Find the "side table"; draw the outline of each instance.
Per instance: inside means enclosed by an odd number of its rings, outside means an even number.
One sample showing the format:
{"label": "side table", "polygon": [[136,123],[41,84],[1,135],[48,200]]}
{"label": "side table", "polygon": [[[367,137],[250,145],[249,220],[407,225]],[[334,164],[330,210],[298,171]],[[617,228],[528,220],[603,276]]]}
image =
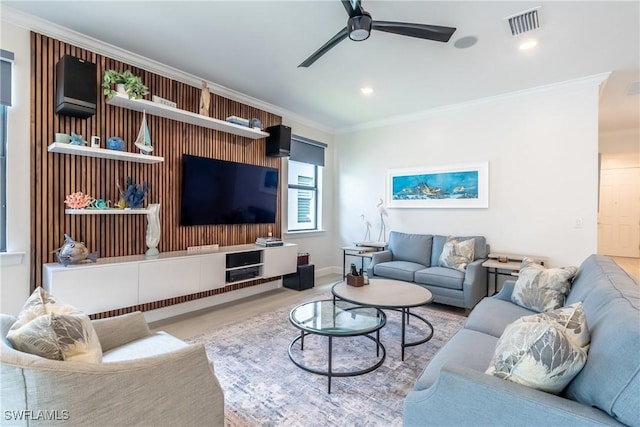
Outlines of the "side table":
{"label": "side table", "polygon": [[343,252],[343,280],[346,276],[346,257],[349,256],[357,257],[361,258],[361,269],[365,270],[364,269],[364,259],[366,258],[370,260],[374,252],[382,251],[386,248],[387,244],[386,242],[357,242],[352,246],[347,246],[340,248]]}
{"label": "side table", "polygon": [[[488,260],[481,265],[487,269],[488,274],[493,274],[493,288],[494,294],[498,292],[498,275],[513,276],[517,276],[523,259],[525,258],[529,258],[542,265],[546,262],[547,258],[537,256],[513,254],[499,253],[490,253],[488,256]],[[499,259],[505,260],[507,261],[499,261]]]}

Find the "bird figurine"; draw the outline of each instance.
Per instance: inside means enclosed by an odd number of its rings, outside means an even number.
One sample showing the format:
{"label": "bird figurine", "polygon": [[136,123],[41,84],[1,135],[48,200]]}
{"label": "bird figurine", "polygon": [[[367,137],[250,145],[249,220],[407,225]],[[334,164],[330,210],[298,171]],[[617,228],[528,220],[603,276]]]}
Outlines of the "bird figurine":
{"label": "bird figurine", "polygon": [[364,242],[367,242],[371,240],[371,229],[372,225],[371,222],[366,219],[364,214],[361,214],[360,216],[365,225],[366,229],[366,232],[363,239]]}
{"label": "bird figurine", "polygon": [[388,217],[388,213],[384,205],[382,198],[380,198],[378,203],[376,205],[377,208],[380,216],[380,232],[378,237],[378,241],[382,242],[383,241],[383,237],[386,238],[386,225],[384,221],[384,216]]}
{"label": "bird figurine", "polygon": [[98,252],[90,252],[83,242],[75,242],[68,234],[64,234],[65,242],[60,248],[54,251],[56,254],[58,261],[66,267],[66,265],[79,263],[87,259],[95,263],[97,259]]}

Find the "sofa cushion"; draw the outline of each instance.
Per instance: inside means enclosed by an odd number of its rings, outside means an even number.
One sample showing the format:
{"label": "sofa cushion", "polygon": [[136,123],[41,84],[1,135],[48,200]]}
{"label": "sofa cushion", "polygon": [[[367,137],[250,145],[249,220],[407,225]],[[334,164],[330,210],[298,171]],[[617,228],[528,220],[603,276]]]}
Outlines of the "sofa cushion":
{"label": "sofa cushion", "polygon": [[389,249],[393,254],[393,261],[406,261],[421,264],[425,267],[431,266],[431,258],[432,242],[433,236],[429,235],[411,234],[392,231],[389,238]]}
{"label": "sofa cushion", "polygon": [[485,298],[479,302],[469,315],[465,324],[465,328],[488,334],[498,338],[501,336],[507,326],[523,316],[535,314],[536,313],[511,302],[494,297]]}
{"label": "sofa cushion", "polygon": [[497,343],[494,356],[486,373],[510,381],[555,394],[561,392],[583,367],[587,359],[589,335],[585,318],[581,303],[577,303],[571,306],[563,307],[552,312],[522,317],[507,327]]}
{"label": "sofa cushion", "polygon": [[7,334],[7,339],[12,345],[14,349],[54,360],[78,361],[92,363],[99,363],[102,355],[100,343],[96,333],[88,316],[77,309],[58,300],[39,286],[28,299],[18,316],[16,321],[9,330]]}
{"label": "sofa cushion", "polygon": [[[460,242],[465,241],[470,239],[474,239],[474,260],[487,258],[488,253],[487,250],[486,238],[483,236],[457,236],[454,238]],[[435,266],[439,265],[439,259],[445,244],[447,240],[448,236],[434,235],[433,240],[431,259],[431,265]]]}
{"label": "sofa cushion", "polygon": [[540,312],[544,312],[556,309],[564,305],[566,296],[569,292],[571,285],[570,281],[575,275],[577,271],[577,267],[572,267],[554,268],[548,269],[526,257],[522,262],[518,277],[511,298],[514,303],[529,309]]}
{"label": "sofa cushion", "polygon": [[439,286],[451,289],[461,290],[465,276],[465,273],[454,269],[442,267],[432,267],[424,269],[415,272],[415,276],[414,280],[416,283]]}
{"label": "sofa cushion", "polygon": [[475,370],[479,372],[484,372],[489,364],[498,340],[498,338],[485,334],[479,332],[466,329],[461,329],[443,346],[428,364],[416,381],[414,385],[414,390],[422,390],[428,388],[437,381],[442,366],[446,363],[451,363],[455,365],[464,366]]}
{"label": "sofa cushion", "polygon": [[439,266],[458,270],[464,272],[468,264],[474,260],[474,250],[475,240],[471,239],[463,241],[459,241],[449,236],[444,246],[439,259]]}
{"label": "sofa cushion", "polygon": [[569,385],[565,391],[567,397],[590,406],[594,406],[604,411],[626,425],[640,425],[640,350],[640,287],[637,281],[616,265],[612,259],[598,255],[592,255],[583,262],[572,286],[567,302],[582,301],[591,337],[589,357],[583,369]]}
{"label": "sofa cushion", "polygon": [[397,280],[401,280],[410,282],[414,282],[414,273],[425,268],[424,265],[412,262],[402,261],[391,261],[378,264],[374,266],[374,274],[377,276],[381,276]]}
{"label": "sofa cushion", "polygon": [[124,361],[137,360],[142,358],[155,356],[171,352],[188,346],[188,344],[178,338],[161,331],[140,339],[138,339],[104,353],[102,361],[105,363],[111,363]]}

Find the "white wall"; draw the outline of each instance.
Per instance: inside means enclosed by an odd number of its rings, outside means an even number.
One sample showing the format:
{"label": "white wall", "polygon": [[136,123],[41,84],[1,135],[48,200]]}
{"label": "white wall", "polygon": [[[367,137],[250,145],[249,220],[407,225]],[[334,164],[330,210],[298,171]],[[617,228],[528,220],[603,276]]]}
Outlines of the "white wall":
{"label": "white wall", "polygon": [[0,47],[15,54],[13,69],[13,104],[8,113],[7,186],[7,249],[9,253],[21,252],[25,255],[15,257],[4,254],[0,255],[1,264],[0,271],[0,309],[1,313],[17,314],[29,295],[29,272],[30,224],[30,102],[30,46],[29,31],[2,21],[0,37]]}
{"label": "white wall", "polygon": [[321,222],[322,230],[314,232],[286,233],[287,227],[287,198],[286,181],[288,174],[288,161],[283,159],[282,177],[283,181],[282,218],[283,239],[299,245],[299,253],[310,253],[310,263],[315,265],[316,276],[329,274],[335,271],[334,242],[336,233],[335,220],[335,193],[334,178],[336,174],[334,152],[333,134],[306,125],[291,117],[283,116],[283,124],[292,127],[292,134],[327,144],[325,151],[325,166],[322,171],[322,180],[319,184],[322,193]]}
{"label": "white wall", "polygon": [[[390,209],[387,229],[409,232],[450,235],[485,235],[493,251],[548,256],[550,266],[577,265],[597,250],[598,86],[603,77],[597,77],[570,82],[429,113],[412,121],[342,133],[335,136],[338,164],[338,200],[336,208],[340,215],[339,242],[346,243],[363,238],[364,228],[358,214],[363,213],[372,219],[376,218],[375,202],[385,194],[386,169],[422,166],[458,164],[488,161],[490,166],[490,205],[488,209]],[[584,228],[575,228],[577,217],[584,220]],[[373,236],[377,237],[379,220],[375,219]]]}
{"label": "white wall", "polygon": [[599,138],[599,149],[600,153],[636,153],[640,156],[640,129],[636,128],[632,128],[630,129],[626,129],[604,132],[600,133]]}

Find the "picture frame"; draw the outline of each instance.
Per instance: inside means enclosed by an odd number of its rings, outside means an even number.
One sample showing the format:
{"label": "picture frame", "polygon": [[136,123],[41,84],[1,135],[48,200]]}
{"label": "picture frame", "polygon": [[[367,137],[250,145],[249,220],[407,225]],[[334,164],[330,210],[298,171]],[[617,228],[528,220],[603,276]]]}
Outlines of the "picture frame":
{"label": "picture frame", "polygon": [[489,208],[489,161],[465,164],[431,166],[397,169],[391,169],[387,171],[387,187],[386,192],[387,208]]}

